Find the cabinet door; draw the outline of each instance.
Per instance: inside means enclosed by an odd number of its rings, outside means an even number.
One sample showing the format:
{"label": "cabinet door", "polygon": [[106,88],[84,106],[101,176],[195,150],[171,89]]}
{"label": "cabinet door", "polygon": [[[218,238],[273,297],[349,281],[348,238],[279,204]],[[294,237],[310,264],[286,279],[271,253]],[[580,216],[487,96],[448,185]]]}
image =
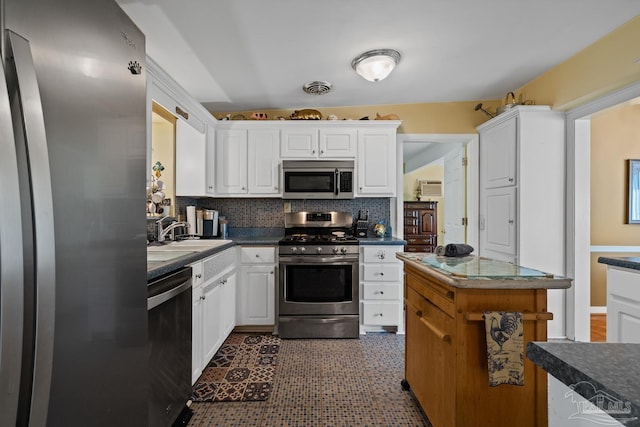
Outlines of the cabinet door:
{"label": "cabinet door", "polygon": [[243,194],[247,192],[247,130],[227,129],[220,129],[217,134],[216,155],[216,193],[221,194]]}
{"label": "cabinet door", "polygon": [[482,131],[480,135],[480,148],[481,152],[480,156],[483,163],[484,179],[481,184],[482,188],[494,188],[515,185],[517,172],[516,167],[517,127],[517,118],[513,117],[492,127]]}
{"label": "cabinet door", "polygon": [[203,349],[203,366],[209,363],[222,342],[220,319],[220,315],[221,299],[219,282],[216,280],[204,286],[203,290],[202,315],[202,325],[203,337],[202,341]]}
{"label": "cabinet door", "polygon": [[221,302],[220,312],[222,336],[221,339],[224,340],[231,332],[235,326],[236,306],[236,274],[234,273],[223,279],[220,298]]}
{"label": "cabinet door", "polygon": [[420,222],[420,234],[437,234],[437,228],[436,211],[431,209],[425,210],[420,210],[419,214]]}
{"label": "cabinet door", "polygon": [[516,237],[517,233],[516,214],[516,187],[507,187],[488,190],[485,193],[484,199],[485,205],[485,216],[481,220],[481,233],[484,237],[485,249],[511,255],[516,255]]}
{"label": "cabinet door", "polygon": [[353,158],[356,156],[357,148],[357,129],[333,128],[319,129],[319,156],[329,158]]}
{"label": "cabinet door", "polygon": [[280,156],[283,158],[316,158],[318,155],[318,132],[317,128],[304,128],[296,128],[282,129],[281,134]]}
{"label": "cabinet door", "polygon": [[248,135],[248,190],[249,194],[280,194],[279,181],[279,131],[276,129],[268,129],[266,130],[249,130]]}
{"label": "cabinet door", "polygon": [[206,157],[206,188],[205,190],[208,195],[215,195],[215,182],[216,178],[215,173],[216,168],[215,161],[216,156],[215,155],[215,129],[212,125],[207,125]]}
{"label": "cabinet door", "polygon": [[275,320],[274,312],[275,310],[275,265],[249,265],[242,267],[241,280],[240,285],[242,289],[238,292],[238,296],[241,300],[239,306],[241,309],[238,318],[238,324],[243,325],[273,325]]}
{"label": "cabinet door", "polygon": [[175,190],[177,196],[202,196],[206,194],[205,186],[206,184],[206,135],[200,132],[184,121],[179,118],[176,122],[176,160],[175,175],[176,185]]}
{"label": "cabinet door", "polygon": [[357,195],[366,197],[379,196],[395,196],[396,188],[396,155],[395,130],[360,130],[358,133],[357,174],[358,178],[357,187]]}

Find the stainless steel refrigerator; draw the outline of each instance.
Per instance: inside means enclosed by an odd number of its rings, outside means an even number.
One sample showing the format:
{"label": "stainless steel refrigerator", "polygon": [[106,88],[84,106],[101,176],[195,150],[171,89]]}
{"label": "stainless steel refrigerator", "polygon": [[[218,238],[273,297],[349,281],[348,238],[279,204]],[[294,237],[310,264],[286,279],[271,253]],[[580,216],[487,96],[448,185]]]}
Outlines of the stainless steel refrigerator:
{"label": "stainless steel refrigerator", "polygon": [[1,12],[2,23],[1,44],[3,72],[0,81],[0,425],[67,426],[77,425],[146,426],[148,421],[147,392],[147,305],[146,274],[145,161],[146,150],[145,37],[113,0],[3,0]]}

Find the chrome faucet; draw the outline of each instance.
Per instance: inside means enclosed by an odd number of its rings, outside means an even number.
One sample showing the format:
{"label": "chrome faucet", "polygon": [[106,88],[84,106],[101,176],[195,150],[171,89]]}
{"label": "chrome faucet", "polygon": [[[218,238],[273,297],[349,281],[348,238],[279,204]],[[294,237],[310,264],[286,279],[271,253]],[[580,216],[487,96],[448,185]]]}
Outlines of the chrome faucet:
{"label": "chrome faucet", "polygon": [[[157,242],[165,242],[165,236],[176,228],[179,227],[183,227],[188,228],[189,224],[185,222],[178,222],[174,219],[169,217],[164,217],[155,222],[158,224],[157,237]],[[174,220],[167,228],[163,228],[162,222],[168,218]]]}

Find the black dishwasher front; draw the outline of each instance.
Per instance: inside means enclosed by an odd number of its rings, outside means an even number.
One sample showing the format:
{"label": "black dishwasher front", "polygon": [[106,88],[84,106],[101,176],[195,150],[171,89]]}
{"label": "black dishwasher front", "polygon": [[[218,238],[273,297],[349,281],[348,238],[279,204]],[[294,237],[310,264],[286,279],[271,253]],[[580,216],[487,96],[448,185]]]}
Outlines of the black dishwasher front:
{"label": "black dishwasher front", "polygon": [[192,330],[192,267],[187,267],[148,283],[148,314],[150,383],[149,394],[149,426],[171,426],[185,408],[191,394]]}

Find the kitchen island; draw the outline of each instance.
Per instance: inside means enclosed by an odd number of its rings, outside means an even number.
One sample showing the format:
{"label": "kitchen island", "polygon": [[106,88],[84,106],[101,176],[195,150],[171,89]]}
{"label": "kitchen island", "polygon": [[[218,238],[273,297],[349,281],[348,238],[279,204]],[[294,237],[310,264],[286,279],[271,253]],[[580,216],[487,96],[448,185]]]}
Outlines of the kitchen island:
{"label": "kitchen island", "polygon": [[547,310],[546,289],[564,289],[571,286],[570,279],[499,261],[473,256],[454,258],[436,256],[432,254],[398,253],[396,257],[405,263],[406,343],[405,360],[405,386],[410,387],[432,424],[438,426],[547,426],[547,373],[524,357],[522,347],[523,385],[502,384],[490,387],[484,312],[521,312],[524,345],[531,341],[546,341],[547,335],[546,321],[554,317]]}

